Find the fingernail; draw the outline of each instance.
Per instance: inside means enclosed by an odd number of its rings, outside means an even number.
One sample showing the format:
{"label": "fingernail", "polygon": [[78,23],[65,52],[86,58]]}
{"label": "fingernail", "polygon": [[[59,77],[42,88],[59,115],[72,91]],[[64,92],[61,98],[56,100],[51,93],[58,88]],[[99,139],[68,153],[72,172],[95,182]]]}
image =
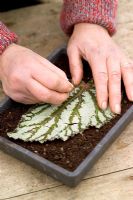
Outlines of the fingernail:
{"label": "fingernail", "polygon": [[107,102],[105,101],[103,102],[102,103],[101,108],[104,110],[106,110],[107,106]]}
{"label": "fingernail", "polygon": [[77,85],[77,81],[74,77],[72,80],[73,85]]}
{"label": "fingernail", "polygon": [[73,84],[69,82],[72,88],[74,88],[74,85]]}
{"label": "fingernail", "polygon": [[116,104],[115,107],[115,112],[116,114],[120,114],[121,113],[121,109],[120,104]]}
{"label": "fingernail", "polygon": [[69,86],[70,91],[73,90],[74,87],[72,83],[69,82],[69,84],[70,88]]}

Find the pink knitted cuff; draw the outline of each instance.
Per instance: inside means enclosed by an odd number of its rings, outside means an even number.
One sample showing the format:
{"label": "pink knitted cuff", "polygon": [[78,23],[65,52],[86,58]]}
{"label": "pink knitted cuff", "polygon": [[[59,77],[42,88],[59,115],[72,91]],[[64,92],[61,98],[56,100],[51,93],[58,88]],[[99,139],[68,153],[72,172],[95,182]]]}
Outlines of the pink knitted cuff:
{"label": "pink knitted cuff", "polygon": [[88,23],[97,24],[102,26],[107,29],[110,35],[112,35],[115,33],[116,29],[116,22],[115,24],[116,18],[116,14],[118,2],[118,0],[64,0],[63,8],[61,14],[60,20],[61,24],[61,26],[64,32],[69,35],[72,33],[74,25],[78,23]]}
{"label": "pink knitted cuff", "polygon": [[2,54],[2,53],[6,48],[7,47],[12,43],[16,43],[17,41],[17,35],[9,30],[1,21],[0,23],[0,54]]}

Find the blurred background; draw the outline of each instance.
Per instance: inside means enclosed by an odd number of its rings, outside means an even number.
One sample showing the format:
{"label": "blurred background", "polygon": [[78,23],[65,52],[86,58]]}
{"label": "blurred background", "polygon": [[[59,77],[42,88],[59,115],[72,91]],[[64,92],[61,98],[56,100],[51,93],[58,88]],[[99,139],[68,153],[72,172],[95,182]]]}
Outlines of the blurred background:
{"label": "blurred background", "polygon": [[28,6],[35,5],[42,3],[42,1],[40,0],[1,0],[0,3],[0,12],[8,11],[10,10],[19,8]]}

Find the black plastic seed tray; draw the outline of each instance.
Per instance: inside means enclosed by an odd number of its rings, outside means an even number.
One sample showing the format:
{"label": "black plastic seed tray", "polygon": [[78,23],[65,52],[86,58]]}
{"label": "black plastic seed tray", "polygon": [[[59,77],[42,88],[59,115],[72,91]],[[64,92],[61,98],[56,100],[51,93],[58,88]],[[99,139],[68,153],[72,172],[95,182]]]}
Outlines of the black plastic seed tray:
{"label": "black plastic seed tray", "polygon": [[[91,168],[94,164],[101,156],[110,145],[121,133],[125,128],[133,119],[133,104],[127,111],[107,133],[104,137],[96,146],[93,150],[82,162],[76,169],[76,170],[72,172],[65,169],[51,162],[32,152],[24,148],[5,138],[0,136],[0,149],[7,153],[24,162],[32,166],[45,173],[54,178],[71,187],[75,186],[81,181],[84,176]],[[48,58],[51,62],[54,62],[59,59],[62,54],[66,54],[66,48],[64,47],[54,51]],[[7,98],[0,104],[0,112],[2,112],[6,109],[12,106],[13,102],[11,99]]]}

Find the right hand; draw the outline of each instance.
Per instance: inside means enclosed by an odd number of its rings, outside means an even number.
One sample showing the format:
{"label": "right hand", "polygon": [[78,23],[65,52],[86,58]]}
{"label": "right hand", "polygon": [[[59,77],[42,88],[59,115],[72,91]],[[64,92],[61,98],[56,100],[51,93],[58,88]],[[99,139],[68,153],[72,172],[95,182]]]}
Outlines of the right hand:
{"label": "right hand", "polygon": [[73,86],[68,80],[65,73],[47,60],[30,50],[24,47],[15,44],[11,44],[4,52],[0,57],[0,76],[5,94],[11,97],[14,100],[26,104],[43,103],[60,104],[66,100],[69,96],[69,92],[73,89]]}

